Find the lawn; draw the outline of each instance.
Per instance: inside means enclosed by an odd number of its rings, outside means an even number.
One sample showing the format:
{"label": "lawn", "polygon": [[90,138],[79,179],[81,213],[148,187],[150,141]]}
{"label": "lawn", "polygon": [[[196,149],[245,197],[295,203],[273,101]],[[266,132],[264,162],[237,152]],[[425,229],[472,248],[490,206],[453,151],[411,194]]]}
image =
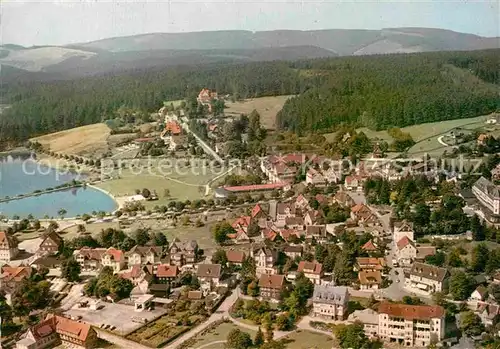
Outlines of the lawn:
{"label": "lawn", "polygon": [[[165,159],[152,159],[149,164],[145,162],[148,160],[133,162],[135,167],[130,167],[130,162],[123,168],[111,170],[105,169],[105,174],[111,176],[113,179],[95,185],[109,192],[116,197],[130,196],[135,194],[136,189],[141,190],[146,187],[152,192],[156,191],[160,200],[145,202],[144,203],[147,208],[151,208],[157,205],[164,205],[173,200],[200,199],[205,196],[205,185],[213,178],[224,171],[219,168],[213,168],[209,165],[203,165],[202,161],[196,162],[189,166],[186,166],[185,160]],[[169,195],[165,196],[165,190],[169,190]]]}
{"label": "lawn", "polygon": [[[110,228],[115,229],[119,229],[119,225],[118,222],[105,222],[101,223],[93,223],[85,225],[86,232],[90,233],[92,236],[97,237],[99,233],[103,230]],[[69,227],[62,230],[60,234],[64,239],[69,240],[74,238],[78,236],[78,226],[74,225]]]}
{"label": "lawn", "polygon": [[324,334],[314,332],[310,331],[305,331],[299,330],[287,336],[282,339],[286,344],[286,349],[331,349],[333,345],[333,338]]}
{"label": "lawn", "polygon": [[[235,329],[239,329],[249,334],[254,339],[256,332],[250,329],[240,327],[230,322],[225,322],[210,330],[206,333],[200,334],[194,337],[194,341],[191,347],[194,348],[198,348],[203,347],[207,349],[216,349],[223,348],[223,344],[219,341],[225,341],[229,332]],[[210,343],[214,343],[213,345],[209,345]]]}
{"label": "lawn", "polygon": [[231,115],[250,114],[255,108],[261,117],[261,122],[264,127],[268,129],[276,129],[276,115],[282,108],[285,102],[292,96],[288,95],[283,96],[265,97],[251,99],[247,99],[243,101],[232,102],[226,101],[226,108],[224,111],[226,115]]}
{"label": "lawn", "polygon": [[163,103],[164,106],[170,106],[172,103],[174,107],[175,108],[179,107],[184,100],[182,99],[179,100],[165,101]]}

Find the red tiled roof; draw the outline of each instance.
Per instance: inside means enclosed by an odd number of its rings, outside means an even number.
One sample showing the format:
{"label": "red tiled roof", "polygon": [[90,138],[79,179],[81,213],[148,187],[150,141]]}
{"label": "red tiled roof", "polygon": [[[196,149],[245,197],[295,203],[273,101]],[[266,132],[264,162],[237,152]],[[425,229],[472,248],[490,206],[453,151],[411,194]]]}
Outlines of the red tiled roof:
{"label": "red tiled roof", "polygon": [[301,260],[298,266],[298,272],[302,272],[320,275],[322,270],[322,264],[314,262],[302,261]]}
{"label": "red tiled roof", "polygon": [[5,243],[9,246],[9,248],[15,247],[17,246],[17,242],[15,238],[12,236],[11,236],[4,231],[0,231],[0,244]]}
{"label": "red tiled roof", "polygon": [[411,245],[414,246],[414,243],[406,236],[402,237],[397,243],[397,246],[399,250],[400,250],[407,246],[407,245]]}
{"label": "red tiled roof", "polygon": [[25,277],[29,277],[31,274],[31,267],[21,266],[16,267],[12,267],[8,265],[5,265],[1,267],[1,280],[5,282],[13,280],[13,281],[18,282],[25,278]]}
{"label": "red tiled roof", "polygon": [[106,254],[111,255],[115,261],[122,261],[123,257],[124,259],[124,255],[123,251],[110,247],[106,252]]}
{"label": "red tiled roof", "polygon": [[269,228],[267,228],[263,230],[263,234],[264,238],[270,240],[270,241],[274,241],[276,238],[278,234],[273,230]]}
{"label": "red tiled roof", "polygon": [[381,273],[377,270],[373,271],[361,270],[358,274],[358,278],[360,282],[360,284],[365,285],[380,284],[382,280]]}
{"label": "red tiled roof", "polygon": [[226,190],[232,192],[256,191],[263,190],[269,190],[281,188],[286,186],[288,184],[283,182],[282,182],[280,183],[272,183],[255,185],[235,186],[222,187]]}
{"label": "red tiled roof", "polygon": [[249,216],[240,216],[232,223],[232,227],[235,229],[239,228],[240,226],[243,227],[247,227],[250,225],[251,217]]}
{"label": "red tiled roof", "polygon": [[226,255],[229,262],[236,263],[241,263],[244,261],[245,257],[245,253],[240,251],[230,250],[226,252]]}
{"label": "red tiled roof", "polygon": [[366,251],[373,251],[377,250],[377,249],[373,242],[371,241],[373,240],[370,240],[364,244],[361,248]]}
{"label": "red tiled roof", "polygon": [[284,229],[280,230],[280,236],[286,241],[287,241],[293,236],[297,236],[295,237],[300,238],[300,234],[297,230],[291,229]]}
{"label": "red tiled roof", "polygon": [[58,316],[55,316],[56,330],[57,334],[63,334],[81,341],[86,341],[89,333],[91,329],[90,325],[85,323],[76,321],[66,318]]}
{"label": "red tiled roof", "polygon": [[258,214],[263,211],[260,205],[258,204],[256,204],[252,210],[251,213],[251,217],[253,218]]}
{"label": "red tiled roof", "polygon": [[156,273],[157,278],[158,277],[176,277],[178,273],[178,268],[177,266],[173,266],[166,264],[160,264],[162,265],[158,265]]}
{"label": "red tiled roof", "polygon": [[259,280],[259,287],[269,288],[280,289],[283,287],[284,283],[284,275],[272,275],[262,274]]}
{"label": "red tiled roof", "polygon": [[165,130],[163,131],[170,131],[172,135],[177,135],[181,133],[182,133],[182,129],[178,122],[174,121],[169,121],[165,126]]}
{"label": "red tiled roof", "polygon": [[378,308],[379,313],[389,314],[390,316],[403,318],[407,320],[429,320],[433,318],[441,318],[445,315],[444,309],[440,306],[418,305],[397,304],[393,303],[386,302],[382,302]]}
{"label": "red tiled roof", "polygon": [[364,257],[356,257],[356,262],[360,268],[372,268],[381,269],[385,266],[385,262],[384,258]]}
{"label": "red tiled roof", "polygon": [[358,181],[358,177],[354,176],[347,176],[345,179],[345,183],[349,185],[353,183],[354,181]]}

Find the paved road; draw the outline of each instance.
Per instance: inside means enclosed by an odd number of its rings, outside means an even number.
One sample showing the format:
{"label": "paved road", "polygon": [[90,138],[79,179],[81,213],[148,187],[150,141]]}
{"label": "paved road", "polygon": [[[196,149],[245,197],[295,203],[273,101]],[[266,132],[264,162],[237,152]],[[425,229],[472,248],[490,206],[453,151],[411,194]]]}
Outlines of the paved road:
{"label": "paved road", "polygon": [[75,284],[77,285],[73,285],[70,291],[66,297],[61,301],[61,306],[59,307],[64,310],[68,310],[72,308],[82,297],[82,295],[81,294],[84,288],[84,284]]}

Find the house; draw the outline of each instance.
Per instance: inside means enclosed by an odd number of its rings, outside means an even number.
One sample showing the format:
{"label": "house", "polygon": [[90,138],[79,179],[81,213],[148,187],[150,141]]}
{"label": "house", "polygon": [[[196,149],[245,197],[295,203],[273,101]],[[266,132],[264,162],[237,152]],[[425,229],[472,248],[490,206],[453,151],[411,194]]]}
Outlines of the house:
{"label": "house", "polygon": [[360,290],[364,290],[379,289],[382,281],[382,276],[380,271],[378,270],[360,270],[358,273],[358,278],[360,285]]}
{"label": "house", "polygon": [[200,291],[195,291],[191,290],[193,291],[188,291],[187,298],[189,300],[199,300],[203,299],[203,293]]}
{"label": "house", "polygon": [[493,180],[500,180],[500,165],[499,163],[496,167],[491,170],[491,175]]}
{"label": "house", "polygon": [[121,278],[130,280],[133,284],[134,286],[138,286],[139,284],[145,280],[148,282],[153,280],[152,273],[147,272],[139,265],[133,265],[130,269],[123,271],[118,274]]}
{"label": "house", "polygon": [[304,226],[304,219],[301,217],[286,217],[285,220],[285,227],[295,230],[303,230]]}
{"label": "house", "polygon": [[163,256],[163,248],[160,246],[140,246],[136,245],[129,251],[125,253],[126,260],[129,266],[136,265],[144,265],[148,263],[152,264],[156,264],[160,263],[160,260]]}
{"label": "house", "polygon": [[347,320],[350,323],[362,323],[363,325],[365,335],[369,338],[372,339],[378,336],[379,325],[378,323],[379,313],[369,308],[362,310],[356,310],[351,314],[349,316]]}
{"label": "house", "polygon": [[74,259],[80,264],[81,270],[86,271],[95,271],[100,269],[102,265],[101,261],[104,254],[105,254],[106,250],[105,248],[95,248],[83,247],[79,250],[74,250],[73,255]]}
{"label": "house", "polygon": [[325,185],[327,182],[326,178],[319,172],[316,170],[312,168],[311,168],[307,171],[306,175],[306,179],[305,181],[307,185]]}
{"label": "house", "polygon": [[417,262],[413,264],[413,265],[409,273],[409,278],[405,280],[405,284],[410,287],[417,288],[423,291],[431,293],[436,292],[441,292],[443,289],[443,284],[448,275],[447,269],[438,267],[431,265]]}
{"label": "house", "polygon": [[117,273],[124,268],[126,262],[124,252],[120,250],[111,247],[107,249],[101,258],[101,263],[103,267],[104,267],[108,266],[112,268],[114,273]]}
{"label": "house", "polygon": [[294,259],[302,257],[303,248],[299,245],[287,245],[283,247],[283,251],[285,255],[292,259]]}
{"label": "house", "polygon": [[55,254],[60,251],[59,250],[63,242],[61,237],[55,232],[50,232],[44,236],[42,241],[38,249],[38,254],[42,255],[49,254]]}
{"label": "house", "polygon": [[477,144],[479,145],[483,145],[485,144],[487,139],[489,136],[489,135],[482,133],[481,135],[480,133],[477,139]]}
{"label": "house", "polygon": [[309,225],[306,227],[306,231],[305,235],[306,239],[311,239],[313,238],[317,240],[325,240],[327,235],[326,230],[326,226],[324,225]]}
{"label": "house", "polygon": [[235,231],[235,233],[226,235],[229,239],[233,240],[234,243],[247,243],[251,240],[250,239],[247,233],[251,220],[251,216],[239,216],[232,224],[232,226]]}
{"label": "house", "polygon": [[421,246],[417,246],[417,254],[415,258],[415,261],[420,262],[424,262],[426,257],[429,256],[434,256],[436,253],[436,248],[435,246],[423,245],[419,245]]}
{"label": "house", "polygon": [[199,104],[205,105],[209,106],[209,111],[211,111],[211,103],[213,99],[218,99],[218,95],[216,91],[212,91],[206,88],[203,88],[199,93],[197,100]]}
{"label": "house", "polygon": [[305,211],[310,209],[309,204],[309,202],[303,194],[300,194],[296,197],[295,202],[295,207],[296,209],[301,211]]}
{"label": "house", "polygon": [[171,145],[170,144],[171,138],[174,136],[178,136],[182,134],[182,128],[180,124],[176,121],[174,120],[169,120],[165,125],[165,127],[161,134],[161,139],[165,142],[163,143]]}
{"label": "house", "polygon": [[484,177],[480,177],[474,184],[472,188],[473,193],[479,201],[482,210],[488,220],[496,222],[500,220],[500,191],[498,187],[490,181]]}
{"label": "house", "polygon": [[98,340],[96,331],[88,324],[80,321],[76,321],[60,316],[49,314],[45,320],[34,326],[30,327],[21,340],[16,343],[16,349],[31,349],[54,348],[61,344],[66,347],[70,348],[81,349],[96,348]]}
{"label": "house", "polygon": [[323,216],[322,211],[316,210],[309,210],[305,215],[303,220],[303,224],[307,226],[314,225],[318,225],[323,223]]}
{"label": "house", "polygon": [[333,198],[333,200],[334,202],[339,204],[340,205],[350,207],[354,206],[355,204],[354,200],[352,198],[346,191],[341,190],[337,192]]}
{"label": "house", "polygon": [[262,247],[252,252],[252,257],[254,258],[256,266],[256,274],[258,277],[263,274],[269,275],[276,274],[277,270],[275,266],[278,258],[278,252],[274,250],[270,249],[266,247]]}
{"label": "house", "polygon": [[347,287],[343,287],[328,285],[323,285],[315,284],[312,300],[313,304],[313,316],[323,318],[334,320],[344,320],[348,308],[347,305],[349,301],[349,295]]}
{"label": "house", "polygon": [[287,242],[292,242],[297,240],[295,239],[300,239],[302,235],[298,230],[294,229],[283,229],[279,230],[279,235],[283,240]]}
{"label": "house", "polygon": [[468,304],[470,309],[474,310],[478,309],[479,303],[485,301],[488,293],[486,286],[480,285],[474,290],[468,299]]}
{"label": "house", "polygon": [[433,342],[441,341],[445,335],[445,310],[440,306],[418,305],[397,304],[395,303],[383,302],[378,306],[379,318],[379,337],[383,340],[389,342],[395,342],[401,345],[409,347],[427,347]]}
{"label": "house", "polygon": [[363,250],[369,253],[375,252],[379,250],[378,249],[375,245],[372,240],[370,240],[364,244],[361,248]]}
{"label": "house", "polygon": [[399,263],[405,266],[409,266],[416,257],[417,255],[417,249],[413,241],[406,236],[402,237],[396,244],[397,249],[396,252],[396,257]]}
{"label": "house", "polygon": [[357,257],[356,259],[356,263],[354,267],[355,271],[366,270],[370,271],[371,270],[375,271],[379,271],[383,270],[386,265],[386,263],[384,258],[365,257]]}
{"label": "house", "polygon": [[399,241],[405,236],[409,238],[409,239],[413,241],[414,239],[414,232],[412,223],[409,222],[405,220],[401,221],[399,221],[394,223],[393,232],[393,241]]}
{"label": "house", "polygon": [[481,303],[477,311],[479,317],[484,325],[488,327],[489,326],[493,326],[495,319],[499,314],[500,316],[500,306],[496,304],[488,303]]}
{"label": "house", "polygon": [[359,176],[355,176],[349,175],[350,176],[346,176],[344,182],[344,186],[346,189],[347,190],[358,190],[356,191],[362,190],[362,184],[360,178],[357,177]]}
{"label": "house", "polygon": [[54,256],[43,256],[41,257],[36,259],[29,265],[32,267],[38,270],[42,269],[40,268],[45,268],[49,269],[49,273],[50,273],[50,269],[59,269],[62,263],[61,259],[58,258]]}
{"label": "house", "polygon": [[356,221],[361,220],[367,219],[371,214],[372,216],[372,212],[369,208],[369,207],[363,204],[357,204],[351,208],[351,218]]}
{"label": "house", "polygon": [[165,282],[169,282],[173,281],[178,275],[179,273],[179,269],[175,264],[174,266],[167,264],[161,264],[155,267],[155,275],[157,280],[163,283]]}
{"label": "house", "polygon": [[0,231],[0,263],[7,263],[14,259],[19,253],[17,239],[13,236],[9,235],[6,231]]}
{"label": "house", "polygon": [[169,138],[168,149],[171,151],[175,151],[180,149],[185,148],[188,143],[188,137],[185,135],[173,135]]}
{"label": "house", "polygon": [[298,270],[297,268],[298,273],[303,272],[305,277],[309,279],[314,285],[317,285],[321,283],[321,277],[323,276],[322,263],[304,261],[300,261],[298,265]]}
{"label": "house", "polygon": [[229,263],[233,265],[239,266],[241,267],[246,257],[245,253],[241,251],[230,250],[226,252],[226,255],[228,262]]}
{"label": "house", "polygon": [[258,221],[259,219],[263,219],[267,218],[267,213],[263,210],[261,205],[260,204],[256,204],[253,208],[250,215],[251,219],[251,220]]}
{"label": "house", "polygon": [[262,298],[275,300],[278,301],[281,299],[281,295],[285,282],[285,275],[264,275],[264,274],[260,276],[258,285],[260,289],[260,295]]}
{"label": "house", "polygon": [[194,265],[197,259],[198,249],[198,243],[194,240],[189,241],[184,244],[179,241],[176,237],[170,245],[169,250],[170,264],[175,265],[179,267],[186,265]]}
{"label": "house", "polygon": [[16,288],[19,283],[26,278],[30,277],[32,272],[32,268],[28,266],[19,266],[15,267],[7,265],[0,266],[0,288],[12,290]]}
{"label": "house", "polygon": [[341,176],[340,171],[335,170],[333,167],[331,167],[326,170],[323,171],[323,175],[325,179],[328,183],[336,183],[340,182],[341,178]]}
{"label": "house", "polygon": [[222,275],[222,269],[220,264],[198,264],[196,274],[200,282],[201,288],[205,295],[214,290],[219,285],[220,279]]}
{"label": "house", "polygon": [[285,218],[296,217],[296,209],[294,204],[289,202],[290,203],[286,203],[280,202],[281,203],[277,203],[276,210],[276,226],[283,227],[286,225]]}

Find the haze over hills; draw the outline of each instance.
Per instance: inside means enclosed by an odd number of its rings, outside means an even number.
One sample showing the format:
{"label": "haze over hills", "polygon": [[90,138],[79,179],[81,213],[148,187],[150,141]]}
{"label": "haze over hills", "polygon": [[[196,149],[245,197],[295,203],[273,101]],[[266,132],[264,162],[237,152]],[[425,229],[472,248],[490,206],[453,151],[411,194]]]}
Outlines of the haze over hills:
{"label": "haze over hills", "polygon": [[49,73],[44,75],[60,78],[112,72],[128,69],[185,64],[206,64],[210,63],[285,60],[338,56],[437,51],[474,50],[500,47],[500,38],[488,38],[470,34],[453,32],[449,30],[425,28],[390,28],[379,30],[359,30],[341,29],[304,31],[292,30],[281,30],[254,32],[237,30],[181,33],[155,33],[104,39],[85,43],[62,46],[50,46],[26,48],[16,45],[0,45],[0,64],[31,72],[40,72]]}

